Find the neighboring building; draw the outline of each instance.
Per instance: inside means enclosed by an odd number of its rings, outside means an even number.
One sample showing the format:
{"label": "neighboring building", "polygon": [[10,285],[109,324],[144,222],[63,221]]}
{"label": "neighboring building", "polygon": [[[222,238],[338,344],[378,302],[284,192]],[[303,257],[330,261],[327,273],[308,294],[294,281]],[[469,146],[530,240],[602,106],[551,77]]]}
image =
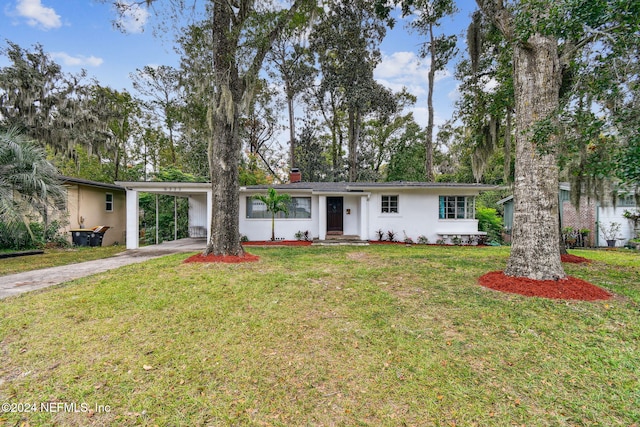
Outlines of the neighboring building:
{"label": "neighboring building", "polygon": [[[629,220],[623,216],[625,210],[633,211],[638,209],[633,195],[621,196],[616,202],[615,206],[611,203],[602,204],[598,203],[593,199],[583,198],[577,208],[570,202],[570,183],[559,183],[559,201],[562,208],[560,213],[562,230],[569,227],[578,232],[582,230],[590,230],[585,239],[585,246],[607,246],[607,242],[600,232],[598,224],[606,226],[614,222],[620,224],[620,233],[618,237],[618,246],[625,245],[629,239],[634,238],[633,226]],[[513,223],[513,195],[496,202],[504,207],[505,240],[509,242]]]}
{"label": "neighboring building", "polygon": [[102,245],[107,246],[117,243],[124,244],[126,235],[125,231],[126,223],[126,193],[124,188],[117,185],[64,176],[60,178],[67,191],[67,209],[69,224],[61,232],[68,233],[70,240],[71,236],[70,229],[89,229],[99,226],[106,226],[110,228],[104,233]]}
{"label": "neighboring building", "polygon": [[[361,240],[376,240],[378,229],[383,232],[394,231],[397,241],[402,241],[406,235],[416,241],[421,236],[427,237],[432,244],[441,239],[450,242],[457,236],[464,242],[486,233],[478,232],[478,222],[475,218],[475,197],[482,191],[497,188],[489,185],[467,184],[402,182],[378,183],[361,183],[296,182],[288,184],[246,186],[240,188],[240,233],[253,241],[269,240],[271,236],[271,215],[260,201],[253,198],[254,194],[266,194],[268,187],[292,196],[292,203],[288,215],[279,214],[275,224],[276,238],[288,240],[295,239],[295,233],[308,231],[310,236],[321,241],[327,240],[336,235],[346,235]],[[187,197],[189,201],[189,229],[192,236],[211,236],[209,228],[211,216],[211,183],[149,182],[119,182],[127,191],[127,248],[137,248],[139,206],[137,195],[141,192]]]}

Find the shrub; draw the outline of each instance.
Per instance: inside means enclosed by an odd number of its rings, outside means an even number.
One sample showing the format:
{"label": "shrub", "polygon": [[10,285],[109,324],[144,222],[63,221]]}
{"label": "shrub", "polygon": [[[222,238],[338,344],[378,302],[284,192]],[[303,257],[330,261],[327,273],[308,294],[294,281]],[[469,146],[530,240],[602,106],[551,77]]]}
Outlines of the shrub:
{"label": "shrub", "polygon": [[414,242],[412,238],[408,236],[407,235],[405,231],[403,229],[404,239],[404,243],[409,244],[414,244]]}
{"label": "shrub", "polygon": [[294,236],[295,236],[296,240],[301,241],[309,241],[310,239],[310,233],[307,229],[307,231],[300,231],[296,232]]}
{"label": "shrub", "polygon": [[52,221],[46,228],[44,223],[36,222],[29,222],[29,230],[24,223],[7,224],[5,223],[0,223],[0,249],[17,250],[15,251],[40,248],[46,246],[60,246],[64,247],[69,245],[69,242],[65,236],[59,233],[62,224],[58,221]]}
{"label": "shrub", "polygon": [[496,242],[501,243],[502,241],[503,219],[498,214],[496,209],[483,207],[478,207],[476,210],[476,219],[478,219],[478,229],[487,233],[487,240],[490,242]]}
{"label": "shrub", "polygon": [[420,235],[417,240],[418,244],[427,244],[429,243],[429,239],[425,236],[424,235]]}

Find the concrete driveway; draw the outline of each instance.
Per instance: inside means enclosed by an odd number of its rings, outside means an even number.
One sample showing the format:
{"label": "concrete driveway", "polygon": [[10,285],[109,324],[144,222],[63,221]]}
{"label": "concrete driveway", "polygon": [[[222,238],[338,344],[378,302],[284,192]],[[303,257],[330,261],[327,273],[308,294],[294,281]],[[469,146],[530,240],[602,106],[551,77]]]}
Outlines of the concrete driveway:
{"label": "concrete driveway", "polygon": [[131,264],[143,262],[151,259],[177,253],[204,251],[207,242],[203,239],[194,239],[188,238],[140,248],[123,252],[113,257],[73,264],[31,271],[4,276],[0,276],[0,299],[43,288],[99,273]]}

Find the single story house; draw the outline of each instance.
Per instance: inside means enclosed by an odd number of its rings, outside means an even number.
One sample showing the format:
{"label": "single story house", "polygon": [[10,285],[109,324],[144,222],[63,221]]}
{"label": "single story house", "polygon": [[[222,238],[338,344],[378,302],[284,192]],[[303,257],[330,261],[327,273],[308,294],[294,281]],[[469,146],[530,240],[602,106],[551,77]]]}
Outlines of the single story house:
{"label": "single story house", "polygon": [[[439,240],[450,241],[457,237],[464,241],[485,233],[478,232],[478,222],[475,218],[475,198],[481,191],[497,188],[489,185],[473,184],[405,182],[369,183],[295,182],[287,184],[244,186],[240,188],[240,233],[253,241],[262,241],[271,239],[271,215],[264,204],[252,196],[266,193],[269,188],[274,188],[277,192],[289,194],[292,198],[288,214],[279,214],[276,219],[275,230],[277,239],[293,240],[298,232],[307,232],[310,237],[322,241],[337,235],[345,235],[361,240],[377,240],[379,230],[385,233],[394,232],[397,240],[402,241],[406,236],[416,241],[421,235],[434,243]],[[163,182],[117,182],[127,191],[127,248],[134,249],[138,247],[139,192],[188,197],[189,201],[189,230],[192,237],[210,237],[211,207],[211,183]]]}
{"label": "single story house", "polygon": [[106,246],[118,243],[123,244],[125,240],[126,217],[125,202],[126,193],[124,188],[117,185],[76,178],[61,176],[60,179],[67,191],[66,207],[69,224],[59,231],[68,234],[71,241],[71,229],[89,229],[100,226],[109,227],[103,236],[102,245]]}
{"label": "single story house", "polygon": [[[636,211],[640,208],[637,204],[633,194],[620,194],[616,203],[599,203],[594,199],[583,198],[577,209],[572,203],[570,197],[571,185],[563,181],[559,186],[559,195],[561,227],[563,230],[570,227],[577,232],[581,230],[589,230],[589,234],[585,234],[585,246],[604,247],[608,245],[606,240],[600,231],[600,224],[608,228],[612,222],[620,224],[620,232],[616,238],[619,246],[623,246],[631,239],[635,237],[634,227],[631,221],[624,217],[624,211]],[[513,196],[509,196],[496,203],[504,206],[504,222],[505,232],[509,237],[513,223]]]}

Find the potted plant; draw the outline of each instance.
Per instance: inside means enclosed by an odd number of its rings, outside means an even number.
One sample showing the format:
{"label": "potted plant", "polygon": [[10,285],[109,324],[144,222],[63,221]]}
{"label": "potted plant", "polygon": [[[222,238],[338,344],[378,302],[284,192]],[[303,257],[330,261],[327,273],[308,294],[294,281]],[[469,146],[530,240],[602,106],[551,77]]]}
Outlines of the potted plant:
{"label": "potted plant", "polygon": [[621,224],[616,222],[611,222],[607,225],[600,223],[597,224],[600,226],[600,231],[603,236],[607,242],[608,247],[615,247],[616,241],[621,228]]}
{"label": "potted plant", "polygon": [[591,232],[591,230],[586,228],[582,228],[584,229],[580,229],[580,234],[582,243],[582,247],[586,247],[590,244],[589,239],[589,235]]}

